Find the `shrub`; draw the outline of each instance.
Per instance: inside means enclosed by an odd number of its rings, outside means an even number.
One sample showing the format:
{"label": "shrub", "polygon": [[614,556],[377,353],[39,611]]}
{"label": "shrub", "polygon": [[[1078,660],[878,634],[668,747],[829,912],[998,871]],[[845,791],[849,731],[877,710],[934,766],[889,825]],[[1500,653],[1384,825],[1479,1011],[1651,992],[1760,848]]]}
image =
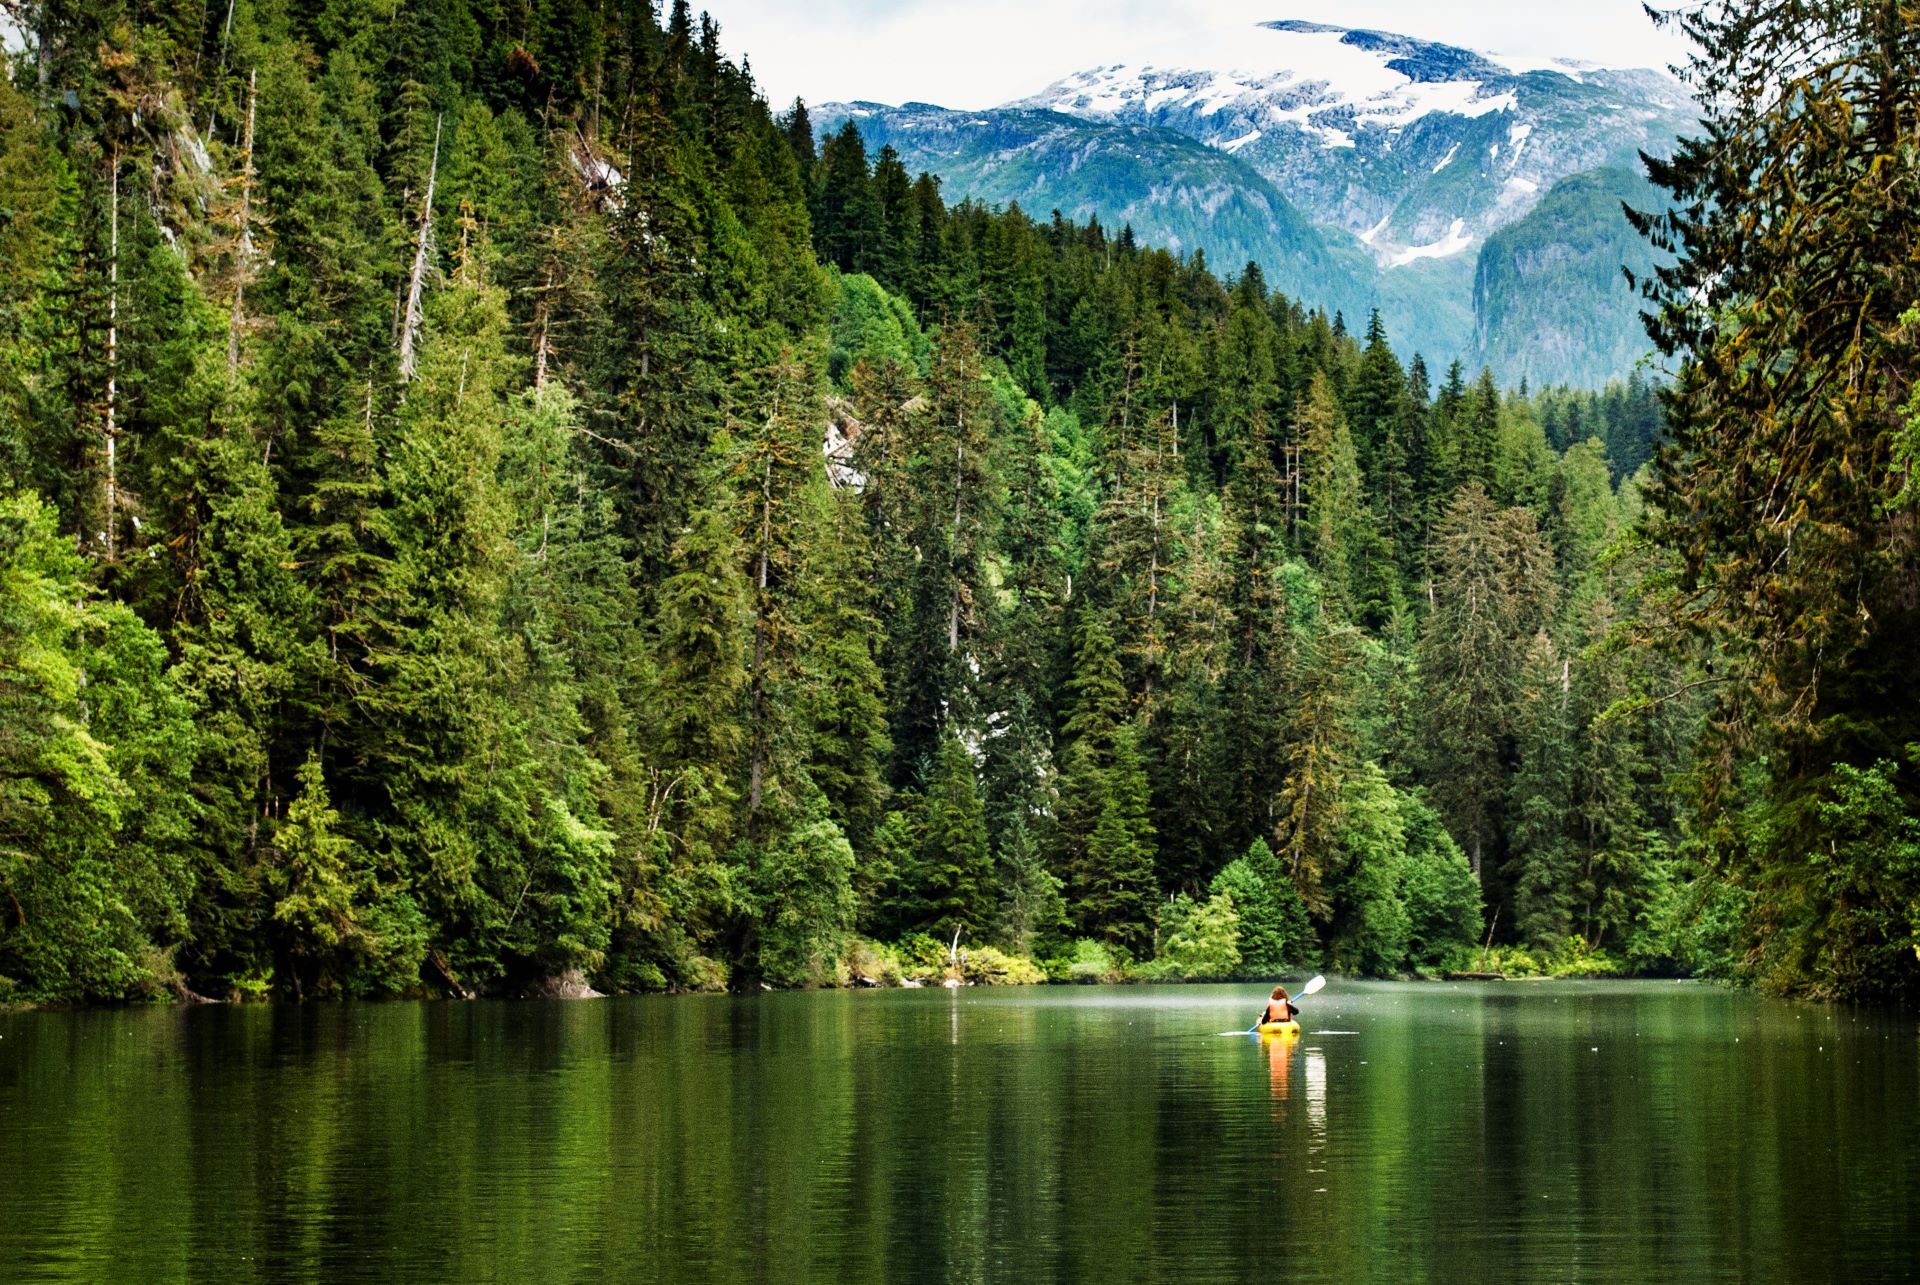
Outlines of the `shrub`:
{"label": "shrub", "polygon": [[1078,983],[1092,983],[1115,982],[1123,980],[1128,959],[1121,948],[1097,939],[1085,938],[1074,941],[1068,963],[1067,980]]}
{"label": "shrub", "polygon": [[963,953],[961,964],[961,976],[969,983],[979,985],[1020,985],[1037,984],[1047,979],[1039,966],[1029,959],[1004,953],[992,947],[980,947]]}
{"label": "shrub", "polygon": [[1407,840],[1407,857],[1401,870],[1400,893],[1409,921],[1409,954],[1415,965],[1436,965],[1445,959],[1454,948],[1476,944],[1482,929],[1481,893],[1466,856],[1443,827],[1439,815],[1416,795],[1401,795],[1400,813]]}
{"label": "shrub", "polygon": [[1153,963],[1142,970],[1144,975],[1164,980],[1223,979],[1234,975],[1242,959],[1239,944],[1240,920],[1232,900],[1222,893],[1201,904],[1183,893],[1174,899],[1163,914],[1159,954]]}

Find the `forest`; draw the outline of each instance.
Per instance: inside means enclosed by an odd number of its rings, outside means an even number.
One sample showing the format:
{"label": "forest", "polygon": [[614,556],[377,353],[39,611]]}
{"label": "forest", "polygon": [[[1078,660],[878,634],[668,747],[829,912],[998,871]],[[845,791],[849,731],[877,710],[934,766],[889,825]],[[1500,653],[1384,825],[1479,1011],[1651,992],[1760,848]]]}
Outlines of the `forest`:
{"label": "forest", "polygon": [[1139,245],[1130,230],[956,202],[849,126],[820,137],[799,101],[775,111],[688,3],[460,0],[10,0],[0,140],[0,1001],[522,994],[842,985],[960,968],[969,981],[1270,977],[1302,966],[1373,975],[1469,970],[1710,976],[1845,998],[1910,994],[1920,975],[1920,709],[1909,673],[1920,628],[1915,172],[1920,36],[1896,4],[1750,0],[1691,13],[1704,137],[1649,171],[1672,204],[1635,216],[1664,263],[1642,286],[1659,362],[1608,390],[1534,389],[1397,350],[1382,326],[1270,291],[1259,269]]}

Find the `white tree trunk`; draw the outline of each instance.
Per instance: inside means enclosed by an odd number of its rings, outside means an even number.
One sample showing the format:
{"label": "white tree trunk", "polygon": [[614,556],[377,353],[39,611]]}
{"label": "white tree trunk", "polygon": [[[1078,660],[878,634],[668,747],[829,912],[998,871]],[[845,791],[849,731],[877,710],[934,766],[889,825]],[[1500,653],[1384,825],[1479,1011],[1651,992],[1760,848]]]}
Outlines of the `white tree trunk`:
{"label": "white tree trunk", "polygon": [[116,514],[119,504],[117,481],[117,425],[116,420],[117,376],[118,250],[118,149],[116,144],[111,153],[110,201],[109,314],[105,416],[106,504],[103,535],[107,560],[112,561],[116,554]]}
{"label": "white tree trunk", "polygon": [[417,348],[422,320],[422,295],[431,242],[433,196],[437,175],[437,158],[443,120],[442,116],[436,123],[436,132],[427,190],[423,199],[414,259],[410,275],[399,340],[399,372],[403,381],[410,381],[415,377],[417,366]]}

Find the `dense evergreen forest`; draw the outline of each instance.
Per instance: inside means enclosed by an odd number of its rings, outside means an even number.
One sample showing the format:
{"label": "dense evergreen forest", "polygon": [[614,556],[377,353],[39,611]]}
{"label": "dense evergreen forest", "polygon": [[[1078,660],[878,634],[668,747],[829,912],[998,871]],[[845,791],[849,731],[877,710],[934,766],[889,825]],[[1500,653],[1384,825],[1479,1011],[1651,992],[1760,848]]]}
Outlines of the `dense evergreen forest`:
{"label": "dense evergreen forest", "polygon": [[[1809,202],[1855,257],[1805,276],[1782,223],[1763,263],[1722,211],[1802,144],[1741,106],[1739,52],[1701,16],[1702,76],[1726,76],[1703,142],[1654,173],[1681,202],[1644,228],[1674,263],[1645,286],[1677,385],[1533,391],[1397,351],[1376,319],[1346,319],[1114,230],[957,203],[849,130],[817,138],[800,103],[775,116],[709,21],[675,5],[474,0],[51,0],[6,6],[17,31],[0,116],[0,999],[461,994],[832,984],[963,964],[970,979],[1265,976],[1302,965],[1378,974],[1457,967],[1698,973],[1860,995],[1911,984],[1920,877],[1911,661],[1916,633],[1912,389],[1914,151],[1888,166],[1879,221]],[[1819,182],[1848,191],[1887,142],[1839,112]],[[1896,17],[1875,49],[1893,78],[1913,70],[1913,21]],[[1797,365],[1786,277],[1831,346]],[[1865,331],[1820,310],[1860,286]],[[1807,92],[1871,99],[1847,70]],[[1737,174],[1711,148],[1732,138],[1750,149]]]}

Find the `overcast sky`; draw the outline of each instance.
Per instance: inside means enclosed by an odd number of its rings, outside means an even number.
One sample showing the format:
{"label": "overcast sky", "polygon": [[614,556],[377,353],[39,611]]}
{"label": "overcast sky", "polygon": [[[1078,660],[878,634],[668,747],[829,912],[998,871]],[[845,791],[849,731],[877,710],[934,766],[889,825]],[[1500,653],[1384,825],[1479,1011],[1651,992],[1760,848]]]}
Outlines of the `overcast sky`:
{"label": "overcast sky", "polygon": [[1197,29],[1230,27],[1279,18],[1298,18],[1392,31],[1504,54],[1575,58],[1616,66],[1666,66],[1681,53],[1677,38],[1652,28],[1638,0],[1221,0],[705,0],[718,24],[729,56],[746,55],[770,102],[781,106],[799,94],[811,102],[862,99],[891,103],[916,100],[963,108],[992,106],[1033,92],[1072,72],[1113,62],[1153,61],[1153,50]]}

